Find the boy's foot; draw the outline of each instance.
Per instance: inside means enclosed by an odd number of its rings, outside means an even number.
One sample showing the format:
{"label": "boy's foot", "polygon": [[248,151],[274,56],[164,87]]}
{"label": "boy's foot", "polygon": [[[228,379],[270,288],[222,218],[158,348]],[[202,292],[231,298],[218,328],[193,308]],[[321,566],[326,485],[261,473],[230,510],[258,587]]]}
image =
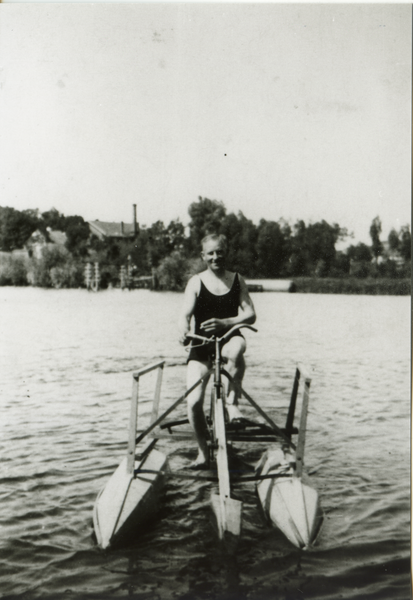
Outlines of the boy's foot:
{"label": "boy's foot", "polygon": [[195,461],[192,462],[189,466],[190,469],[195,470],[207,470],[209,467],[209,459],[205,457],[201,452],[197,457]]}
{"label": "boy's foot", "polygon": [[227,404],[226,406],[229,422],[240,421],[245,420],[245,418],[241,412],[240,411],[237,405],[233,404]]}
{"label": "boy's foot", "polygon": [[191,463],[188,468],[192,470],[208,470],[209,468],[209,464],[206,462],[201,463],[196,461],[195,461]]}

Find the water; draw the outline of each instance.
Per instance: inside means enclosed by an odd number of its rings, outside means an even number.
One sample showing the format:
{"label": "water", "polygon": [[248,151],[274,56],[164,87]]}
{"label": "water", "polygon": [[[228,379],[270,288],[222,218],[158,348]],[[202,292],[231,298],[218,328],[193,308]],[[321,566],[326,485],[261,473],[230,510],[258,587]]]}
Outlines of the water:
{"label": "water", "polygon": [[[173,480],[167,485],[161,515],[133,546],[106,553],[96,547],[92,534],[92,511],[96,495],[125,454],[133,370],[162,358],[166,360],[161,409],[167,406],[183,392],[186,353],[176,342],[176,317],[183,295],[170,293],[105,291],[95,294],[80,290],[55,290],[0,288],[0,400],[1,404],[0,523],[0,595],[4,598],[116,598],[201,600],[349,599],[410,599],[410,297],[329,296],[302,294],[254,294],[259,334],[248,333],[247,368],[244,388],[283,425],[296,363],[303,362],[313,372],[306,449],[306,468],[313,484],[320,492],[326,519],[317,545],[307,553],[298,551],[261,519],[253,486],[237,490],[243,501],[243,533],[237,552],[232,558],[220,549],[210,523],[209,484]],[[147,423],[154,378],[143,379],[139,425]],[[194,456],[196,450],[174,444],[166,448],[174,463],[184,467]],[[243,448],[244,455],[251,457],[253,451]]]}

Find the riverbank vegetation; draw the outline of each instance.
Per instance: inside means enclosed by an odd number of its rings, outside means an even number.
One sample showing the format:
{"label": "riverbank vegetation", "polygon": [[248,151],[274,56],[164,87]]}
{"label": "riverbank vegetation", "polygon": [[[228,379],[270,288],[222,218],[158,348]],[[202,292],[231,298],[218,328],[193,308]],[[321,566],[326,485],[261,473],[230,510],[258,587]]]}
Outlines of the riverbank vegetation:
{"label": "riverbank vegetation", "polygon": [[[229,242],[228,267],[242,273],[246,278],[293,279],[297,292],[329,293],[410,294],[411,237],[409,225],[404,226],[398,231],[393,229],[385,242],[381,238],[381,222],[379,216],[373,219],[370,229],[371,246],[363,243],[351,244],[343,251],[336,250],[337,243],[351,240],[351,233],[337,224],[330,224],[323,220],[308,224],[301,220],[292,225],[282,219],[275,221],[260,219],[257,225],[240,213],[228,213],[222,202],[201,197],[188,208],[190,220],[186,228],[178,219],[166,225],[160,220],[148,227],[140,226],[133,235],[99,238],[91,233],[89,225],[79,216],[65,216],[54,210],[40,214],[35,210],[18,211],[11,208],[0,208],[0,285],[32,285],[44,287],[80,287],[85,285],[84,271],[87,263],[99,263],[100,287],[119,286],[121,266],[125,267],[132,283],[141,277],[152,275],[160,289],[181,291],[191,275],[204,269],[199,254],[201,240],[207,233],[216,232],[225,234]],[[56,244],[55,232],[62,232],[60,242]],[[38,240],[42,239],[43,247],[39,246]]]}
{"label": "riverbank vegetation", "polygon": [[359,278],[354,277],[340,278],[304,278],[293,278],[295,292],[302,293],[344,294],[383,295],[411,295],[411,278],[396,279],[375,277]]}

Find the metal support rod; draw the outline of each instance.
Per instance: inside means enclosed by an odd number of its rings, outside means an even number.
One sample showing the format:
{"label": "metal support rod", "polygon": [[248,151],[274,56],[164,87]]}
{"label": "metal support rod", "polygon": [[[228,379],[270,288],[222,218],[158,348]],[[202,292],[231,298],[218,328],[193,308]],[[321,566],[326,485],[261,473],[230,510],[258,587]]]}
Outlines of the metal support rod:
{"label": "metal support rod", "polygon": [[308,409],[309,399],[309,393],[310,389],[311,379],[306,378],[304,384],[303,397],[300,421],[299,432],[297,441],[296,456],[296,472],[297,478],[301,476],[303,467],[306,430]]}
{"label": "metal support rod", "polygon": [[127,472],[132,474],[134,470],[135,454],[136,443],[135,440],[137,425],[138,394],[139,388],[139,378],[133,378],[133,382],[132,397],[130,417],[129,434],[128,448],[127,455]]}
{"label": "metal support rod", "polygon": [[296,449],[295,445],[288,437],[273,421],[265,412],[245,391],[239,383],[235,382],[233,378],[229,374],[225,369],[221,371],[238,390],[250,403],[257,411],[269,424],[272,428],[291,448]]}
{"label": "metal support rod", "polygon": [[183,395],[172,405],[145,430],[136,438],[136,444],[137,444],[160,424],[168,414],[169,414],[201,383],[205,378],[210,376],[214,369],[211,369],[192,386],[188,389],[184,395]]}
{"label": "metal support rod", "polygon": [[215,337],[215,370],[214,385],[216,389],[218,399],[219,398],[221,397],[221,381],[220,354],[219,339]]}
{"label": "metal support rod", "polygon": [[[184,480],[205,481],[218,482],[218,476],[207,472],[197,475],[193,475],[180,472],[172,472],[164,470],[152,470],[138,467],[135,471],[135,475],[148,474],[158,474],[165,475],[171,478],[183,479]],[[271,474],[261,475],[233,476],[231,480],[234,483],[250,482],[255,481],[260,481],[269,479],[288,478],[292,477],[291,473],[269,473]]]}
{"label": "metal support rod", "polygon": [[156,385],[153,403],[152,407],[151,424],[157,419],[159,409],[160,397],[164,363],[158,366]]}
{"label": "metal support rod", "polygon": [[156,368],[164,365],[165,361],[157,361],[159,362],[153,363],[133,373],[133,376],[135,379],[155,369]]}
{"label": "metal support rod", "polygon": [[293,386],[287,418],[285,427],[287,435],[291,438],[291,431],[293,427],[296,405],[296,401],[297,397],[300,378],[300,371],[298,367],[297,367],[294,380]]}

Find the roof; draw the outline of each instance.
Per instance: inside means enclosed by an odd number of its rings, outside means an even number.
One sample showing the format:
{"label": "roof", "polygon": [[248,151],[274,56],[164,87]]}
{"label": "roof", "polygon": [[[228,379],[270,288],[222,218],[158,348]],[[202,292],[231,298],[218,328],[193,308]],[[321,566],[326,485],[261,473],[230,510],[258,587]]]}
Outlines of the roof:
{"label": "roof", "polygon": [[134,224],[123,223],[123,234],[122,231],[122,223],[107,222],[97,221],[89,221],[88,223],[92,232],[93,233],[97,233],[106,237],[119,237],[119,238],[132,236],[134,233]]}

